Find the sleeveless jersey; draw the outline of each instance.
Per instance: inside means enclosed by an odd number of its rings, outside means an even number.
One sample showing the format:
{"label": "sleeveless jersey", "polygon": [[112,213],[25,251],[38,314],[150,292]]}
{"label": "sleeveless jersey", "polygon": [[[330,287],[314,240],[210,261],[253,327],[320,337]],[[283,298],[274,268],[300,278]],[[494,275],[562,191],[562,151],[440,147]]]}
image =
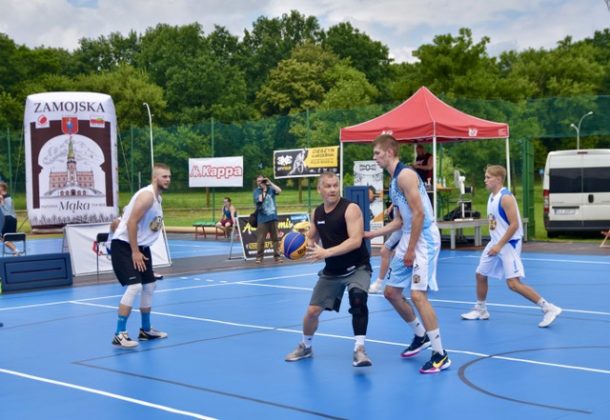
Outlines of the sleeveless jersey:
{"label": "sleeveless jersey", "polygon": [[163,213],[161,205],[161,196],[159,196],[158,201],[151,184],[136,192],[128,204],[125,208],[124,213],[118,226],[112,238],[121,240],[125,242],[129,242],[127,227],[127,222],[130,218],[133,207],[136,200],[139,195],[146,191],[154,195],[154,201],[152,207],[147,211],[139,222],[137,228],[137,241],[139,246],[149,247],[156,241],[161,231],[163,223]]}
{"label": "sleeveless jersey", "polygon": [[[323,248],[330,248],[338,245],[343,242],[348,238],[347,225],[345,219],[345,213],[349,204],[353,202],[340,197],[339,204],[330,212],[326,214],[323,203],[314,210],[314,222],[322,242]],[[349,273],[359,266],[366,265],[370,268],[369,257],[369,253],[364,240],[362,240],[360,247],[345,254],[326,258],[324,272],[331,275],[340,275]]]}
{"label": "sleeveless jersey", "polygon": [[[412,219],[412,213],[404,194],[399,188],[397,184],[397,178],[402,170],[414,170],[400,162],[399,162],[394,172],[390,185],[390,196],[393,204],[398,207],[401,216],[403,221],[402,230],[403,234],[410,234]],[[424,211],[423,230],[430,228],[431,226],[435,224],[435,218],[432,207],[423,183],[418,176],[418,188]]]}
{"label": "sleeveless jersey", "polygon": [[[487,210],[489,225],[489,229],[491,240],[495,243],[499,241],[506,232],[510,224],[507,216],[504,210],[500,205],[501,200],[504,195],[512,195],[510,191],[504,187],[496,194],[490,194],[487,206]],[[511,238],[509,242],[517,241],[521,239],[523,235],[523,231],[521,219],[519,212],[518,205],[516,209],[518,218],[519,228]]]}

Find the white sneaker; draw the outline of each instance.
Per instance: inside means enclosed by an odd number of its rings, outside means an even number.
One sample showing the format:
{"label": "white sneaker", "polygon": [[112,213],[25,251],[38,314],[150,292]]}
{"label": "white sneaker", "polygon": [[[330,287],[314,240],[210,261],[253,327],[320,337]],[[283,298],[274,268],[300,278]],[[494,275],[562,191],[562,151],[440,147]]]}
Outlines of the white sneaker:
{"label": "white sneaker", "polygon": [[112,343],[113,345],[118,346],[125,348],[133,348],[139,345],[137,341],[131,339],[126,331],[123,331],[113,337]]}
{"label": "white sneaker", "polygon": [[469,312],[462,314],[461,313],[461,318],[465,320],[488,320],[490,317],[490,315],[486,308],[482,308],[475,306],[474,309]]}
{"label": "white sneaker", "polygon": [[385,285],[384,287],[383,282],[379,282],[375,281],[375,282],[371,284],[369,289],[368,292],[370,294],[379,294],[383,292]]}
{"label": "white sneaker", "polygon": [[545,328],[551,325],[555,320],[562,312],[562,309],[550,303],[547,308],[544,312],[543,320],[537,325],[541,328]]}

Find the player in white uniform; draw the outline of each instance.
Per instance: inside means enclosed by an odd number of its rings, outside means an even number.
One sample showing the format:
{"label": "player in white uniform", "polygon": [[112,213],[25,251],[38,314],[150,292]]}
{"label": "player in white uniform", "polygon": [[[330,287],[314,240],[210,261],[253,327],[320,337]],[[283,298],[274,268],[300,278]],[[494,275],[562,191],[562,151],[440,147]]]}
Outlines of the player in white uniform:
{"label": "player in white uniform", "polygon": [[[373,282],[372,282],[368,292],[370,294],[378,294],[383,292],[384,288],[384,281],[387,275],[391,258],[395,249],[399,242],[402,235],[402,230],[397,230],[392,233],[384,243],[380,251],[381,261],[380,267],[377,279]],[[396,217],[397,209],[392,203],[385,211],[387,215],[391,212],[393,220]]]}
{"label": "player in white uniform", "polygon": [[153,170],[152,183],[136,192],[125,209],[122,217],[114,233],[111,245],[112,251],[111,255],[113,270],[118,280],[126,289],[119,304],[117,325],[112,344],[131,349],[139,344],[128,336],[126,328],[127,321],[132,309],[136,296],[140,293],[140,310],[142,322],[138,337],[140,341],[167,338],[167,333],[153,329],[150,322],[150,317],[152,309],[152,299],[156,284],[150,248],[155,242],[161,233],[163,222],[163,213],[161,205],[161,193],[168,189],[171,181],[171,173],[169,168],[166,164],[155,163]]}
{"label": "player in white uniform", "polygon": [[503,186],[506,175],[506,169],[498,164],[487,167],[485,174],[485,184],[490,193],[487,208],[491,241],[486,246],[480,258],[479,264],[476,270],[476,286],[477,302],[473,310],[460,316],[466,320],[487,320],[490,316],[486,306],[486,299],[488,291],[488,277],[500,278],[505,279],[509,288],[542,308],[544,314],[543,320],[537,325],[542,328],[548,327],[562,311],[562,309],[546,301],[531,287],[524,284],[519,280],[525,276],[521,255],[523,230],[517,202],[511,192]]}
{"label": "player in white uniform", "polygon": [[[422,181],[415,171],[399,161],[399,143],[390,135],[384,134],[377,137],[373,144],[375,161],[391,175],[390,194],[393,204],[398,208],[397,217],[391,222],[382,228],[366,234],[367,237],[383,235],[402,227],[402,235],[391,263],[384,295],[403,319],[409,324],[415,335],[410,346],[401,353],[401,357],[412,357],[431,345],[433,350],[431,358],[420,370],[421,373],[436,373],[446,369],[452,364],[447,353],[443,348],[436,314],[427,297],[428,290],[438,290],[436,278],[436,269],[440,248],[440,234],[434,218],[431,204]],[[410,286],[410,297],[423,321],[420,322],[414,310],[403,295],[403,290]]]}

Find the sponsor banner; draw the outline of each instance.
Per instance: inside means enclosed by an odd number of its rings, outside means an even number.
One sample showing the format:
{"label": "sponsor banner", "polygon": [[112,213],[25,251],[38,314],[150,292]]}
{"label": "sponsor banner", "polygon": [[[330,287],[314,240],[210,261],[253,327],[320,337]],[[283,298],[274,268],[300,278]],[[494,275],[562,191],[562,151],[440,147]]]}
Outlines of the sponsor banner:
{"label": "sponsor banner", "polygon": [[283,178],[310,177],[316,176],[324,172],[328,172],[339,173],[339,146],[334,146],[330,147],[309,148],[274,151],[274,178],[278,179]]}
{"label": "sponsor banner", "polygon": [[244,171],[243,156],[236,156],[232,157],[208,158],[190,158],[188,163],[189,173],[189,187],[243,187],[243,177]]}
{"label": "sponsor banner", "polygon": [[[64,235],[68,250],[71,256],[72,269],[74,276],[93,274],[97,273],[98,263],[100,273],[112,271],[111,256],[111,248],[110,243],[100,244],[98,253],[95,241],[98,233],[106,233],[110,232],[110,223],[92,224],[66,225],[64,229]],[[169,256],[169,249],[164,229],[162,233],[151,247],[152,260],[154,267],[163,267],[171,265],[171,260]]]}
{"label": "sponsor banner", "polygon": [[118,215],[118,174],[116,120],[114,104],[110,95],[86,92],[52,92],[29,95],[26,100],[24,118],[26,174],[26,194],[28,218],[32,227],[62,226],[67,224],[109,222]]}
{"label": "sponsor banner", "polygon": [[[370,204],[370,230],[373,231],[383,227],[384,212],[383,193],[383,169],[373,160],[368,161],[354,161],[354,185],[372,186],[375,190],[375,194],[373,200]],[[376,237],[371,240],[371,244],[378,245],[383,244],[383,237]]]}
{"label": "sponsor banner", "polygon": [[[291,213],[289,214],[278,214],[278,235],[280,242],[286,233],[293,231],[297,231],[305,234],[309,228],[309,215],[305,213]],[[256,228],[251,227],[248,221],[248,215],[238,217],[238,221],[241,232],[240,236],[244,257],[246,259],[255,259],[257,249]],[[273,243],[268,236],[265,242],[264,256],[268,256],[273,257]]]}

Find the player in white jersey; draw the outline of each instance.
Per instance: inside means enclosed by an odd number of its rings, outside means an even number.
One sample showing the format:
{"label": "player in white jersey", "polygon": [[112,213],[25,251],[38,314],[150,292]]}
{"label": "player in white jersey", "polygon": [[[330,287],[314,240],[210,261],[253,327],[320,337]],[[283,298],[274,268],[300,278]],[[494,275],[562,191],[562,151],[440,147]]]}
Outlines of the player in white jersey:
{"label": "player in white jersey", "polygon": [[487,208],[491,241],[486,246],[480,258],[479,264],[476,270],[476,288],[477,302],[472,311],[461,315],[464,320],[487,320],[490,316],[486,306],[486,299],[488,291],[488,277],[500,278],[505,279],[509,288],[534,303],[538,304],[544,312],[542,321],[537,325],[542,328],[548,327],[563,310],[548,302],[539,295],[533,288],[522,283],[520,279],[526,277],[520,255],[522,246],[523,229],[516,199],[503,184],[506,176],[506,169],[498,165],[487,166],[485,174],[485,186],[490,192]]}
{"label": "player in white jersey", "polygon": [[[421,373],[436,373],[446,369],[451,365],[447,352],[443,348],[436,315],[427,295],[428,290],[438,290],[436,278],[436,269],[440,248],[440,234],[435,222],[431,204],[422,181],[415,171],[399,161],[399,143],[390,135],[384,134],[375,138],[373,156],[378,165],[388,171],[392,178],[390,189],[392,202],[399,210],[395,219],[380,229],[364,234],[367,238],[386,234],[402,227],[402,235],[391,263],[384,295],[403,319],[412,328],[414,335],[411,345],[400,354],[405,358],[415,356],[422,350],[431,346],[433,350],[431,358],[420,370]],[[403,290],[409,286],[411,299],[421,318],[421,323],[414,310],[403,295]]]}
{"label": "player in white jersey", "polygon": [[138,336],[139,340],[148,340],[166,338],[167,333],[153,329],[150,322],[150,317],[152,309],[152,299],[156,283],[156,279],[154,274],[150,246],[154,244],[161,232],[163,223],[163,214],[161,204],[161,193],[168,189],[171,181],[171,174],[169,166],[158,163],[154,165],[151,184],[137,191],[126,207],[123,215],[114,233],[111,245],[112,252],[111,256],[114,273],[119,281],[126,289],[119,304],[117,325],[112,344],[127,348],[132,348],[138,345],[127,333],[126,326],[136,296],[141,293],[140,304],[140,310],[142,322]]}

